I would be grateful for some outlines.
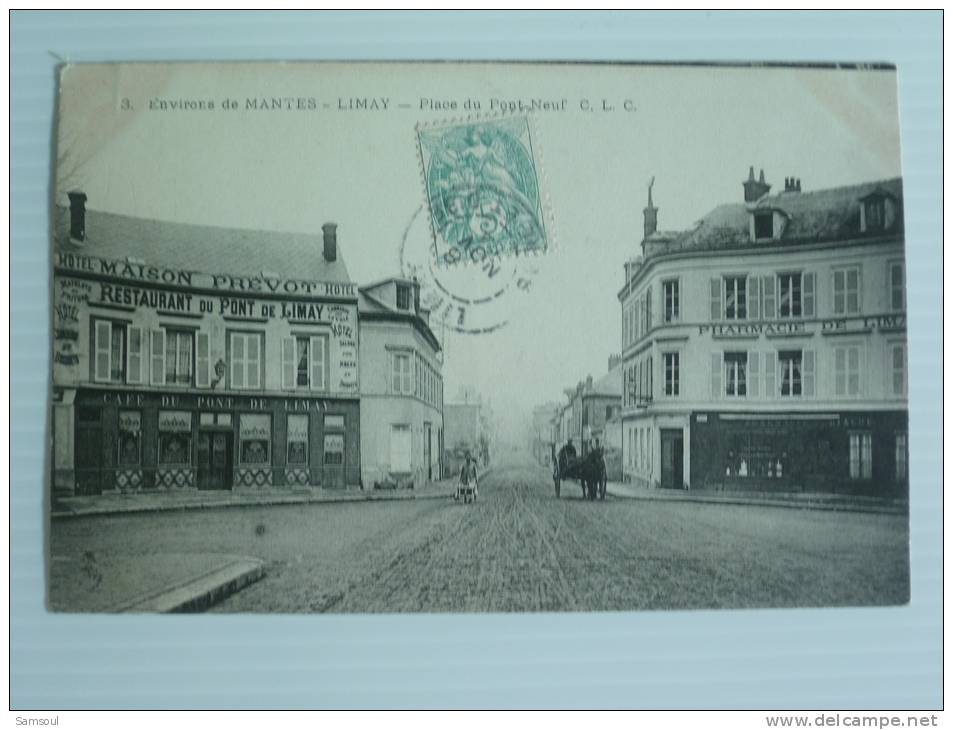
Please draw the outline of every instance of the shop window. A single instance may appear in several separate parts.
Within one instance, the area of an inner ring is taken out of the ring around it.
[[[399,395],[413,395],[413,378],[411,358],[409,353],[392,353],[392,393]]]
[[[870,432],[854,432],[849,434],[849,477],[854,480],[869,480],[872,476],[872,436]]]
[[[119,411],[119,442],[118,465],[123,466],[138,466],[141,462],[141,413],[137,411]]]
[[[906,395],[906,385],[907,381],[906,372],[906,346],[902,343],[896,343],[888,345],[888,350],[891,381],[891,391],[893,396],[901,397]]]
[[[678,321],[680,316],[679,287],[679,281],[676,279],[663,282],[664,318],[665,323]]]
[[[289,466],[302,466],[308,464],[309,422],[307,414],[289,414],[287,418],[287,462]]]
[[[801,351],[782,351],[778,353],[778,361],[781,371],[781,396],[786,397],[802,395],[802,370],[803,360]]]
[[[239,420],[240,458],[241,464],[254,465],[264,465],[270,463],[271,426],[271,417],[267,414],[241,414]]]
[[[261,389],[263,382],[263,335],[259,333],[237,332],[229,332],[230,387],[237,389]]]
[[[167,329],[165,333],[165,383],[169,385],[177,385],[188,386],[192,384],[193,364],[193,332]]]
[[[859,346],[834,347],[835,395],[853,397],[861,395],[861,376],[860,357],[861,351]]]
[[[724,352],[725,380],[725,395],[730,396],[744,397],[747,393],[747,352]]]
[[[747,276],[731,276],[724,278],[724,315],[726,319],[733,320],[746,319],[747,315]]]
[[[835,315],[848,315],[860,313],[861,278],[860,268],[855,266],[834,270],[833,275],[833,309]]]
[[[187,465],[191,463],[191,436],[192,432],[191,413],[186,411],[159,411],[158,417],[159,447],[158,460],[160,465]]]
[[[344,462],[344,435],[340,434],[326,434],[324,438],[324,466],[343,466]]]
[[[93,319],[94,350],[93,379],[98,382],[126,383],[126,341],[127,327],[125,323],[101,319]],[[141,334],[137,340],[140,346],[137,356],[141,359]]]
[[[904,267],[902,262],[891,262],[888,266],[889,278],[890,300],[890,307],[892,311],[903,311],[905,308],[905,286]]]
[[[665,381],[664,386],[666,396],[679,396],[679,352],[663,353],[664,371],[664,377]]]
[[[904,482],[907,478],[907,433],[895,433],[895,480],[898,482]]]

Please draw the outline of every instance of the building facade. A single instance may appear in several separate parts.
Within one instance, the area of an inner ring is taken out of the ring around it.
[[[429,312],[420,306],[419,286],[415,281],[393,278],[360,288],[359,311],[360,325],[362,482],[366,488],[383,485],[418,485],[441,479],[444,430],[441,348],[429,325]]]
[[[445,441],[445,462],[449,475],[458,473],[468,453],[484,465],[489,464],[490,454],[489,427],[489,414],[487,406],[480,395],[471,388],[465,387],[460,389],[455,400],[444,405]]]
[[[597,444],[604,447],[606,423],[617,417],[621,409],[622,377],[621,358],[613,355],[609,360],[609,372],[596,381],[590,376],[579,383],[570,397],[570,423],[566,441],[571,438],[581,456],[587,454],[591,448]]]
[[[784,191],[773,195],[762,174],[756,181],[753,168],[744,184],[744,201],[718,206],[689,231],[659,232],[650,188],[641,255],[625,264],[626,282],[619,294],[623,317],[623,468],[626,479],[650,486],[686,488],[789,490],[905,495],[908,487],[906,310],[902,186],[899,178],[813,192],[801,191],[800,179],[786,179]]]
[[[551,456],[555,440],[553,422],[560,410],[559,404],[550,402],[535,408],[532,415],[532,442],[531,446],[534,459],[539,463],[547,465],[551,462]]]
[[[52,381],[53,494],[96,494],[110,490],[203,489],[357,485],[360,477],[360,431],[357,293],[338,250],[335,224],[324,225],[323,237],[217,228],[147,220],[87,210],[85,194],[71,193],[69,209],[57,208],[54,236]]]

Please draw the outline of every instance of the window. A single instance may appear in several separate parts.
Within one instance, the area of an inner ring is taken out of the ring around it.
[[[864,230],[869,231],[876,231],[885,229],[885,202],[883,198],[868,198],[864,203]]]
[[[165,333],[165,382],[169,385],[181,385],[188,386],[192,384],[193,362],[193,333],[189,331],[182,331],[167,329]]]
[[[309,372],[310,366],[309,357],[309,340],[305,337],[295,337],[295,382],[298,387],[308,387],[310,381]]]
[[[396,304],[398,309],[405,310],[410,310],[411,306],[411,293],[410,286],[403,284],[398,284],[396,288]]]
[[[893,396],[906,396],[906,346],[902,343],[888,344],[889,366],[891,381],[891,392]]]
[[[663,282],[664,316],[665,323],[671,322],[679,321],[679,284],[678,280],[670,280]]]
[[[394,353],[392,356],[392,393],[400,395],[413,395],[413,379],[411,359],[409,353]]]
[[[610,421],[613,415],[613,410],[614,410],[612,406],[606,406],[605,409],[605,420],[606,422]]]
[[[270,463],[271,424],[271,417],[267,414],[242,414],[239,419],[240,463],[250,465],[266,465]]]
[[[907,433],[895,433],[895,481],[900,482],[906,481],[907,476]]]
[[[756,239],[769,239],[774,237],[774,214],[770,211],[754,214],[754,227]]]
[[[724,301],[725,306],[724,313],[726,319],[745,319],[747,315],[747,278],[743,276],[724,277],[725,298]]]
[[[344,462],[344,434],[326,434],[324,438],[324,466],[343,466]]]
[[[860,346],[855,346],[834,347],[835,395],[840,396],[857,396],[861,394]]]
[[[747,353],[743,352],[724,352],[725,378],[725,392],[727,396],[733,396],[742,397],[747,394],[747,384],[746,380],[747,362]]]
[[[126,339],[127,327],[125,323],[97,319],[93,319],[93,332],[95,347],[95,352],[93,368],[93,380],[100,382],[122,383],[126,381]],[[141,330],[137,329],[140,348],[137,354],[141,361]]]
[[[289,389],[327,390],[326,376],[328,367],[327,360],[327,337],[322,335],[317,336],[299,335],[294,337],[290,337],[282,339],[282,388]]]
[[[118,462],[119,466],[139,466],[141,457],[141,413],[137,411],[119,411],[119,445]]]
[[[409,425],[405,424],[396,424],[391,426],[390,449],[390,471],[396,473],[406,473],[411,471],[411,430]]]
[[[833,271],[833,309],[835,315],[843,315],[856,314],[860,312],[860,267],[849,267]]]
[[[667,396],[679,396],[679,352],[663,353],[664,371],[664,391]]]
[[[287,462],[289,466],[306,466],[308,462],[308,445],[309,427],[308,414],[288,414],[287,419]]]
[[[261,389],[263,382],[262,362],[263,338],[262,333],[253,333],[231,332],[229,336],[230,340],[229,354],[230,362],[230,387],[237,389]]]
[[[345,429],[345,416],[342,414],[326,414],[324,417],[324,427],[326,430],[331,429]]]
[[[849,475],[851,479],[862,479],[866,480],[872,478],[872,435],[868,432],[849,433]]]
[[[779,274],[779,293],[780,297],[779,306],[779,316],[783,318],[802,317],[802,278],[800,273]]]
[[[782,351],[778,353],[778,360],[781,371],[781,396],[800,396],[802,393],[802,351]]]
[[[893,262],[888,265],[889,278],[890,306],[891,311],[902,311],[905,307],[905,291],[904,270],[902,262]]]
[[[159,411],[158,416],[159,446],[158,461],[160,465],[186,466],[191,463],[191,413],[186,411]]]

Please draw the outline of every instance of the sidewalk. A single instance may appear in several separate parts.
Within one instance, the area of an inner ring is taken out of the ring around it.
[[[678,502],[693,502],[738,505],[772,506],[789,508],[893,514],[908,514],[908,500],[826,493],[692,490],[654,489],[616,482],[608,482],[607,493],[618,498]]]
[[[250,489],[213,491],[181,490],[149,491],[134,493],[112,493],[95,496],[54,498],[51,513],[53,519],[113,514],[255,506],[347,502],[408,500],[451,498],[457,482],[456,476],[411,489],[361,489],[357,488],[333,489],[298,487],[271,487]],[[481,479],[490,469],[486,468],[479,475]]]

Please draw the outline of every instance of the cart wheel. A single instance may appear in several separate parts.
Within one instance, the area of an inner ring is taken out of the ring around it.
[[[555,493],[557,500],[560,496],[560,482],[558,478],[554,479],[555,491]]]

